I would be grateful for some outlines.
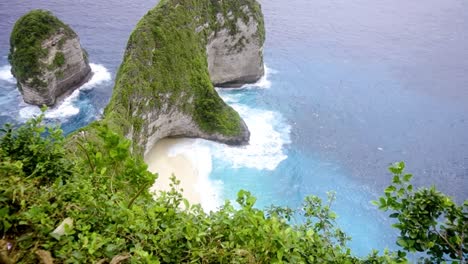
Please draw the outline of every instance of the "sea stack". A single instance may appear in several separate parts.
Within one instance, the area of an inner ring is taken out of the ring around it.
[[[264,74],[262,49],[265,37],[264,23],[260,5],[256,0],[163,0],[140,20],[129,39],[123,61],[118,71],[112,97],[104,113],[104,118],[100,123],[108,126],[132,140],[135,151],[144,154],[159,140],[166,137],[191,137],[202,138],[232,145],[241,145],[248,144],[250,133],[246,125],[237,112],[223,101],[215,90],[213,85],[230,86],[238,86],[258,80]]]
[[[234,88],[250,83],[254,83],[260,79],[264,74],[263,47],[265,37],[262,14],[257,5],[243,5],[234,10],[220,12],[216,14],[216,22],[219,26],[218,30],[212,31],[207,40],[206,50],[208,59],[208,67],[211,80],[214,86]]]
[[[64,96],[71,93],[75,89],[88,80],[92,75],[86,52],[81,46],[77,34],[67,25],[62,22],[49,11],[41,10],[33,10],[21,17],[16,23],[13,29],[10,40],[10,48],[9,61],[12,67],[11,71],[17,80],[17,85],[26,103],[41,106],[43,105],[52,106],[57,102],[57,98]]]

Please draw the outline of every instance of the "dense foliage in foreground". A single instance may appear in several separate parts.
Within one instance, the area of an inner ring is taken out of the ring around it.
[[[142,159],[131,154],[129,141],[114,133],[104,126],[97,127],[99,137],[91,138],[85,133],[76,133],[66,142],[59,128],[44,127],[41,116],[16,129],[6,125],[0,139],[0,263],[68,263],[314,263],[406,263],[405,251],[427,252],[427,261],[439,262],[446,259],[463,262],[467,256],[467,202],[462,206],[455,205],[449,198],[433,189],[413,190],[409,182],[411,175],[403,173],[404,163],[399,163],[390,168],[394,175],[393,183],[377,203],[383,210],[392,209],[401,233],[398,243],[404,251],[378,255],[377,251],[364,258],[355,257],[346,245],[348,237],[335,226],[335,214],[330,210],[333,194],[325,205],[320,198],[313,196],[307,197],[300,212],[305,220],[302,224],[291,225],[289,220],[295,213],[291,209],[274,207],[266,211],[254,208],[255,198],[247,191],[239,191],[236,207],[228,202],[218,211],[207,214],[197,205],[189,205],[178,190],[177,179],[173,178],[173,190],[152,195],[147,189],[158,176],[148,172]]]

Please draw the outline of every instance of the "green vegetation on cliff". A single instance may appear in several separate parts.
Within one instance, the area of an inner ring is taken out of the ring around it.
[[[288,208],[272,207],[265,211],[254,208],[256,199],[247,191],[239,191],[237,201],[238,207],[227,202],[218,212],[205,213],[199,205],[191,205],[181,196],[174,178],[172,191],[159,193],[156,198],[147,190],[158,176],[149,173],[144,162],[129,151],[130,142],[102,125],[94,123],[97,139],[91,140],[86,133],[76,135],[65,150],[61,129],[42,126],[41,117],[30,121],[18,129],[6,125],[0,136],[0,263],[48,263],[53,257],[57,263],[114,263],[406,263],[406,252],[426,252],[424,263],[440,263],[444,261],[464,263],[468,254],[468,201],[459,207],[448,197],[433,189],[414,190],[409,181],[412,176],[403,172],[404,164],[398,163],[390,167],[394,180],[377,203],[382,210],[394,209],[395,226],[402,232],[397,242],[403,249],[397,252],[372,252],[366,257],[356,257],[345,243],[350,239],[336,227],[335,215],[331,208],[335,195],[331,195],[326,203],[316,196],[306,197],[302,208],[297,212]],[[295,222],[296,217],[304,221]]]
[[[23,16],[16,22],[11,35],[10,42],[10,47],[9,61],[12,66],[12,72],[19,82],[26,82],[30,85],[36,87],[43,87],[47,85],[40,79],[44,65],[40,60],[48,54],[48,50],[44,50],[41,44],[47,39],[61,30],[64,34],[66,38],[76,36],[74,32],[66,25],[48,11],[40,10],[33,10]]]
[[[250,18],[251,14],[258,24],[257,32],[260,36],[261,42],[265,41],[265,29],[263,15],[260,6],[257,1],[249,0],[241,0],[239,1],[206,1],[200,5],[203,7],[202,16],[204,21],[209,24],[208,30],[205,31],[205,37],[208,38],[210,34],[214,32],[215,34],[224,28],[228,28],[231,34],[235,34],[239,31],[236,24],[238,19],[240,19],[246,24]],[[218,15],[222,15],[225,24],[221,25],[218,19]],[[246,13],[244,9],[247,6],[250,14]],[[202,1],[198,1],[199,4]]]
[[[139,142],[153,132],[153,128],[145,127],[142,117],[156,109],[176,109],[192,117],[202,131],[208,133],[217,133],[227,136],[235,136],[241,133],[241,120],[238,114],[220,98],[211,83],[208,71],[206,48],[207,37],[222,28],[216,18],[217,14],[232,16],[228,23],[234,32],[236,25],[237,17],[247,19],[245,13],[241,11],[241,6],[248,6],[255,14],[254,18],[259,20],[259,33],[264,39],[263,19],[258,5],[255,0],[227,1],[195,0],[178,1],[160,1],[157,7],[147,13],[140,21],[129,38],[123,61],[117,75],[113,95],[105,111],[105,119],[111,127],[125,135],[133,131],[132,137],[134,142]]]

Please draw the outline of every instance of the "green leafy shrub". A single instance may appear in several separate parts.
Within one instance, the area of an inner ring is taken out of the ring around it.
[[[58,68],[64,65],[65,63],[65,58],[63,52],[57,52],[54,59],[53,64],[56,68]]]
[[[334,196],[325,204],[317,197],[309,196],[300,211],[305,220],[302,224],[292,225],[289,221],[294,213],[292,209],[275,207],[265,212],[254,207],[256,199],[247,191],[239,191],[236,207],[227,202],[217,212],[205,213],[199,205],[191,205],[183,197],[178,187],[178,181],[173,177],[172,191],[150,194],[148,188],[158,176],[148,172],[143,160],[130,152],[130,142],[100,123],[92,124],[95,134],[84,131],[78,132],[68,139],[65,150],[60,129],[42,127],[41,116],[16,129],[8,126],[0,137],[1,146],[0,187],[0,261],[7,263],[35,263],[49,256],[59,263],[121,263],[254,263],[394,263],[398,258],[387,251],[383,256],[374,251],[368,258],[356,258],[346,245],[347,236],[336,227],[335,215],[330,209]],[[38,151],[36,161],[31,163],[29,151]]]
[[[454,203],[451,198],[438,191],[434,187],[415,190],[409,182],[413,176],[404,172],[405,164],[400,161],[389,168],[393,176],[392,185],[386,188],[385,193],[379,200],[374,202],[383,211],[391,210],[395,212],[390,215],[391,218],[395,218],[398,222],[392,226],[400,230],[400,235],[396,243],[406,251],[413,252],[424,252],[429,256],[422,259],[428,263],[439,263],[447,261],[455,263],[465,263],[468,258],[468,200],[459,206]],[[404,252],[399,252],[400,255],[404,255]]]
[[[182,195],[176,177],[172,178],[171,191],[154,194],[147,191],[158,176],[147,172],[147,166],[140,157],[130,151],[131,142],[100,123],[92,123],[93,133],[87,130],[78,132],[65,141],[59,128],[43,125],[43,115],[19,127],[5,126],[0,136],[0,263],[35,263],[53,257],[57,263],[201,263],[406,263],[406,252],[423,251],[429,256],[422,261],[433,263],[448,261],[462,263],[466,260],[467,202],[461,207],[433,188],[416,190],[408,183],[412,175],[403,173],[404,163],[399,163],[389,168],[394,175],[393,182],[376,204],[383,210],[391,209],[396,212],[389,216],[399,220],[395,225],[402,232],[397,242],[404,250],[397,252],[373,251],[365,258],[354,256],[346,244],[350,238],[338,228],[335,221],[336,215],[331,209],[335,195],[331,192],[326,202],[315,196],[306,197],[302,208],[296,211],[289,208],[271,207],[265,211],[255,208],[256,198],[247,191],[239,190],[236,207],[228,201],[216,212],[205,213],[199,205],[191,205]],[[294,217],[304,220],[292,225]]]
[[[65,150],[62,146],[64,141],[61,128],[55,127],[48,127],[41,125],[43,116],[30,120],[23,125],[16,129],[8,124],[0,131],[3,135],[0,139],[0,157],[2,165],[9,166],[13,164],[21,168],[21,173],[28,177],[42,178],[41,180],[46,182],[54,180],[59,177],[63,177],[71,174],[71,165],[65,156]]]

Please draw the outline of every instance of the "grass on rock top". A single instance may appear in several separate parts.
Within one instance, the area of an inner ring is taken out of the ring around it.
[[[10,48],[9,61],[12,66],[12,72],[19,82],[30,82],[27,84],[38,87],[47,85],[39,78],[45,65],[40,62],[40,59],[48,54],[48,50],[42,48],[42,42],[62,29],[66,37],[72,37],[76,35],[71,28],[62,22],[49,11],[41,10],[33,10],[23,16],[15,23],[10,39]]]

